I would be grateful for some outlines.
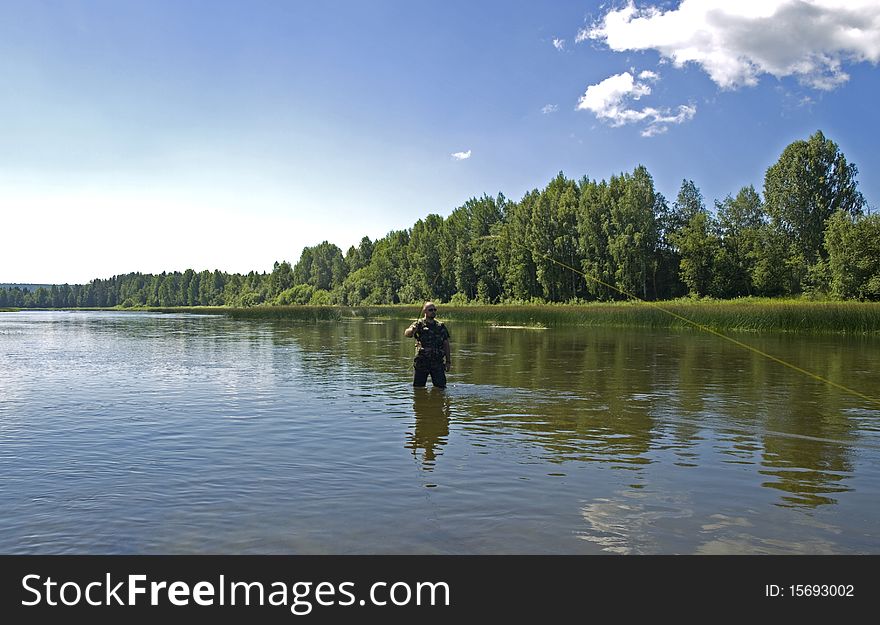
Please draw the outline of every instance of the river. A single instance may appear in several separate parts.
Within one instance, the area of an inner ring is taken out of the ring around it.
[[[0,313],[0,553],[50,554],[247,553],[328,554],[802,554],[880,553],[880,408],[755,353],[701,332],[606,328],[525,329],[450,322],[454,360],[447,390],[411,388],[412,341],[404,338],[401,321],[353,320],[330,322],[232,320],[222,316],[128,312],[34,312]],[[741,334],[735,338],[811,372],[874,397],[880,388],[880,338]]]

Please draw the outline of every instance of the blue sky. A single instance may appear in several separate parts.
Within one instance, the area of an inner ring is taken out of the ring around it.
[[[880,131],[873,111],[880,89],[880,0],[772,0],[726,3],[719,0],[626,3],[509,1],[459,2],[366,1],[290,2],[3,0],[0,4],[0,206],[4,234],[0,252],[0,282],[82,282],[119,273],[183,270],[269,271],[275,260],[297,261],[303,246],[329,240],[345,250],[365,235],[375,239],[431,213],[446,215],[471,197],[501,192],[516,201],[531,188],[542,187],[557,173],[601,179],[645,164],[660,191],[672,201],[683,179],[694,179],[709,204],[752,183],[760,192],[764,173],[787,144],[821,129],[858,166],[860,187],[872,207],[880,203]]]

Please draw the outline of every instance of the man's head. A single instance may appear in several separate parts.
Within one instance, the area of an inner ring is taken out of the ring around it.
[[[432,302],[428,301],[423,304],[422,312],[425,317],[429,319],[432,319],[436,317],[436,309],[437,311],[436,305]]]

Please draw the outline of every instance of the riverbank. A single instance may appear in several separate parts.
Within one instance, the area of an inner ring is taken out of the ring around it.
[[[782,300],[745,298],[725,301],[684,299],[662,302],[622,302],[575,305],[440,305],[440,320],[536,328],[545,328],[563,326],[673,328],[693,328],[697,325],[724,331],[860,334],[880,334],[880,302],[817,302],[802,300]],[[347,318],[365,318],[413,320],[419,316],[419,305],[378,305],[374,306],[258,306],[245,308],[221,307],[141,308],[135,310],[171,313],[222,314],[233,318],[252,319],[288,319],[306,321],[332,321]]]
[[[475,323],[497,326],[515,326],[535,329],[568,326],[605,327],[640,327],[656,329],[677,329],[703,327],[721,331],[802,333],[815,334],[880,334],[880,302],[845,302],[745,298],[734,300],[697,300],[683,299],[661,302],[618,302],[585,304],[473,305],[440,304],[440,320]],[[109,308],[79,310],[95,310],[222,315],[237,319],[287,319],[301,321],[336,321],[348,318],[393,319],[403,322],[414,320],[419,316],[419,305],[325,306],[260,306],[246,308],[217,306]],[[0,309],[5,312],[13,312],[18,309]]]

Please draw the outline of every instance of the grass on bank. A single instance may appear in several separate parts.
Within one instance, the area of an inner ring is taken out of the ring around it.
[[[662,328],[685,328],[694,326],[678,317],[683,317],[697,324],[715,329],[736,331],[863,334],[880,332],[880,303],[846,302],[817,302],[802,300],[749,299],[723,301],[703,300],[680,300],[653,303],[635,302],[601,303],[578,305],[440,305],[438,316],[441,320],[534,327],[579,326],[606,326]],[[416,305],[386,305],[380,306],[262,306],[247,308],[214,309],[235,318],[318,320],[337,320],[348,317],[411,320],[418,318],[420,307]]]
[[[880,302],[847,302],[744,298],[735,300],[706,300],[685,299],[650,303],[637,301],[581,304],[532,304],[514,305],[440,304],[438,318],[445,321],[540,328],[571,326],[639,327],[656,329],[675,328],[694,328],[692,324],[680,318],[720,331],[862,334],[880,334]],[[302,321],[338,321],[346,318],[414,320],[420,316],[420,304],[407,305],[335,306],[314,306],[310,305],[235,307],[218,306],[117,308],[104,310],[146,311],[151,312],[225,315],[237,319],[282,319]]]

